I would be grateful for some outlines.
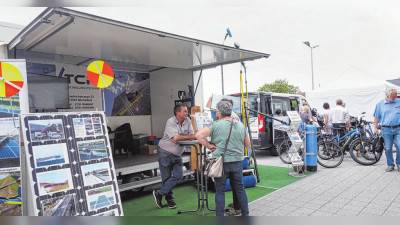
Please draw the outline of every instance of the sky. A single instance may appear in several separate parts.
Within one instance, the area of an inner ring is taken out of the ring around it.
[[[310,91],[312,86],[310,48],[302,43],[307,40],[313,45],[320,45],[313,52],[314,85],[316,90],[345,85],[350,86],[359,84],[360,79],[365,83],[400,78],[400,65],[397,61],[400,54],[400,5],[392,0],[373,1],[369,0],[329,0],[325,1],[309,0],[286,0],[220,1],[204,0],[196,2],[179,0],[161,1],[149,1],[117,1],[118,7],[102,4],[108,7],[73,7],[72,9],[141,26],[211,42],[222,44],[227,28],[231,30],[233,37],[226,40],[225,45],[232,46],[235,41],[244,49],[270,54],[270,58],[247,62],[248,91],[255,91],[265,83],[271,83],[277,79],[286,79],[291,84],[298,86],[301,91]],[[1,7],[0,21],[26,25],[45,8]],[[239,78],[240,64],[224,65],[225,94],[240,92],[240,82]],[[205,88],[217,94],[221,94],[221,70],[220,67],[203,71]],[[85,6],[97,6],[101,3],[88,0]],[[208,91],[204,95],[205,101],[213,94]],[[78,6],[78,4],[71,4],[68,6]]]

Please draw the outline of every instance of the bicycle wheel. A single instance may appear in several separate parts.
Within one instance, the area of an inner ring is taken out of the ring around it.
[[[350,148],[350,154],[353,159],[353,160],[362,165],[372,165],[378,162],[381,157],[381,153],[377,153],[377,152],[373,150],[373,146],[372,141],[368,140],[362,143],[360,139],[356,139],[352,144]]]
[[[291,139],[286,139],[279,145],[278,154],[279,152],[279,157],[282,161],[283,162],[287,164],[291,164],[291,157],[288,153],[289,150],[292,144],[290,140]]]
[[[334,142],[332,141],[322,141],[317,144],[317,162],[322,166],[328,168],[334,168],[338,166],[342,163],[344,157],[343,152],[339,146]]]

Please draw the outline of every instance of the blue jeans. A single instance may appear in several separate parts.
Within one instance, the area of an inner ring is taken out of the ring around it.
[[[243,182],[243,172],[242,161],[236,162],[230,162],[224,163],[224,172],[223,176],[219,178],[215,178],[215,184],[216,192],[215,196],[216,212],[216,216],[224,216],[225,202],[225,194],[226,180],[228,176],[230,179],[230,184],[232,188],[232,191],[236,193],[237,198],[238,202],[237,202],[241,210],[242,216],[248,216],[249,214],[247,194],[246,193]]]
[[[399,167],[400,163],[400,127],[394,128],[386,127],[382,127],[382,136],[384,140],[386,159],[387,157],[387,165],[390,166],[394,166],[393,151],[393,142],[396,148],[396,163]]]
[[[167,201],[174,200],[172,188],[173,189],[183,177],[183,166],[182,157],[175,155],[164,150],[159,148],[157,154],[162,181],[162,186],[159,192],[163,197],[164,195]]]

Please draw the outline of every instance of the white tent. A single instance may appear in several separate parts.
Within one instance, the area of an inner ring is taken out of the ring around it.
[[[385,98],[384,91],[390,87],[397,88],[399,87],[385,81],[375,81],[373,82],[369,81],[368,84],[361,84],[357,82],[346,82],[349,84],[353,84],[355,87],[342,87],[339,85],[332,85],[332,87],[338,87],[335,89],[330,89],[310,91],[306,93],[306,98],[312,108],[316,108],[319,112],[324,113],[323,105],[326,101],[329,103],[331,108],[335,107],[337,99],[342,99],[346,104],[346,109],[347,107],[351,116],[356,116],[363,112],[366,112],[366,120],[373,121],[373,115],[375,108],[376,103],[377,103]]]

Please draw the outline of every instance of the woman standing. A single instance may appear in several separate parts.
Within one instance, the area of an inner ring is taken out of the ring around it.
[[[300,117],[305,124],[310,124],[314,121],[313,120],[310,110],[309,106],[305,105],[302,108],[302,114],[301,112]]]
[[[248,216],[249,214],[247,195],[243,183],[243,173],[242,162],[244,155],[244,146],[250,146],[250,140],[246,133],[245,128],[241,122],[233,122],[231,117],[232,109],[232,104],[227,101],[220,101],[217,105],[218,115],[221,119],[212,123],[208,126],[202,129],[196,133],[196,139],[204,146],[212,151],[212,158],[218,158],[224,151],[226,146],[226,151],[223,156],[224,160],[223,167],[224,172],[221,178],[215,178],[215,184],[216,192],[215,196],[216,212],[216,216],[224,216],[225,202],[225,189],[227,176],[230,178],[230,184],[234,192],[236,193],[242,216]],[[211,141],[213,144],[209,143],[205,138],[211,135]]]

